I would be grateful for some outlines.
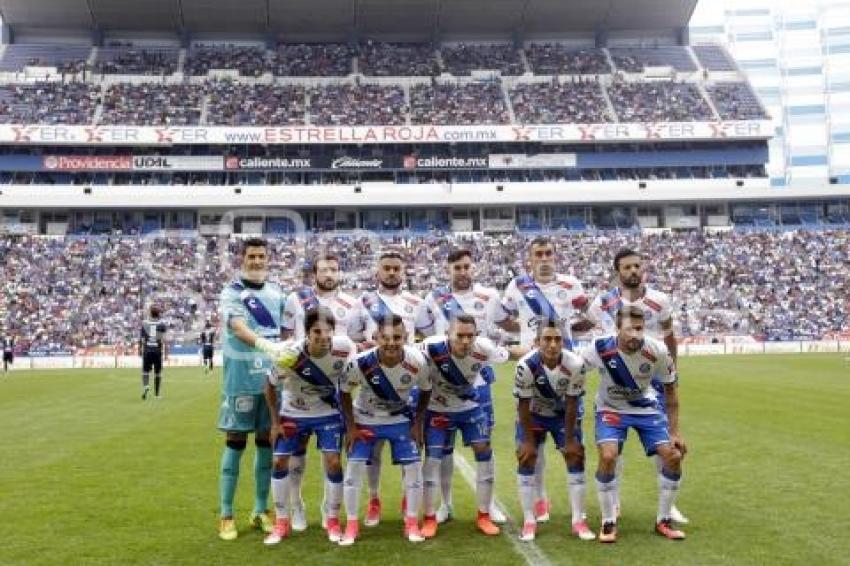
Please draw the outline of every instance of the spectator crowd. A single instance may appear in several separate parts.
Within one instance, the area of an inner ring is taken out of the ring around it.
[[[616,232],[555,235],[559,271],[576,275],[591,295],[610,287],[612,254],[625,245],[639,249],[649,261],[649,284],[672,295],[677,334],[684,337],[755,336],[768,340],[821,338],[848,331],[848,285],[845,260],[850,254],[850,232],[731,232],[713,235],[693,232],[656,235]],[[174,340],[192,343],[200,326],[207,320],[217,323],[217,297],[224,283],[237,275],[237,240],[225,238],[54,237],[7,236],[0,239],[3,330],[16,336],[22,352],[58,352],[109,344],[131,348],[136,343],[143,307],[154,302],[164,307]],[[355,294],[374,287],[374,263],[380,250],[399,250],[407,260],[407,288],[421,294],[446,281],[442,266],[449,251],[461,246],[474,251],[480,283],[503,289],[512,277],[523,272],[530,237],[519,234],[456,236],[439,233],[386,239],[344,236],[330,232],[297,240],[289,237],[271,239],[271,278],[290,290],[308,281],[309,263],[305,258],[328,251],[340,256],[343,288]]]

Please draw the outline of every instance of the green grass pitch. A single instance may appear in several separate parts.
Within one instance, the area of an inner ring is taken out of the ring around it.
[[[317,453],[311,449],[305,486],[310,528],[272,549],[261,545],[261,534],[244,529],[253,491],[252,444],[244,455],[236,506],[241,538],[228,544],[216,538],[218,462],[223,441],[215,426],[219,395],[219,372],[205,377],[199,369],[174,369],[165,373],[164,400],[140,402],[137,370],[58,370],[0,374],[0,515],[3,523],[0,564],[279,564],[292,561],[303,564],[523,564],[524,560],[507,536],[486,539],[475,532],[473,493],[458,473],[455,480],[456,520],[441,529],[436,539],[414,546],[401,539],[398,505],[400,486],[398,470],[385,468],[383,476],[384,520],[377,529],[364,529],[358,544],[346,549],[329,544],[318,525],[319,473]],[[652,534],[657,494],[653,464],[642,455],[635,434],[627,445],[620,540],[612,546],[581,542],[569,536],[565,465],[550,446],[547,456],[547,485],[554,508],[551,522],[540,526],[536,546],[552,564],[846,564],[848,559],[850,434],[850,364],[840,354],[693,358],[681,361],[682,428],[691,451],[686,460],[679,506],[691,519],[686,542],[670,542]],[[497,496],[515,517],[519,516],[514,473],[511,368],[502,367],[495,391],[497,414],[494,448],[497,461]],[[598,529],[598,508],[592,476],[596,461],[591,418],[583,429],[590,444],[588,467],[590,523]]]

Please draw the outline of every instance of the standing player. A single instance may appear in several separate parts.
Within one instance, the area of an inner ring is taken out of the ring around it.
[[[413,344],[418,329],[427,327],[430,323],[422,306],[423,300],[412,293],[401,289],[406,271],[402,256],[397,252],[384,252],[379,256],[376,277],[379,285],[376,291],[364,293],[361,297],[360,324],[365,340],[361,345],[361,349],[368,349],[374,345],[376,331],[390,315],[395,315],[401,318],[405,327],[408,344]],[[369,500],[365,522],[365,526],[375,526],[380,522],[381,506],[379,491],[383,441],[374,443],[374,452],[367,467],[367,478],[369,490]]]
[[[305,312],[322,306],[330,309],[335,319],[334,336],[350,336],[356,333],[360,324],[360,308],[356,299],[340,290],[340,268],[339,257],[332,255],[325,255],[317,258],[313,263],[314,286],[301,289],[288,294],[283,322],[284,338],[294,337],[299,340],[305,337],[304,326]]]
[[[3,359],[4,373],[8,372],[9,368],[14,362],[14,347],[15,341],[14,336],[8,334],[4,334],[2,339]]]
[[[149,382],[151,369],[154,371],[154,390],[155,398],[161,398],[160,392],[162,375],[163,357],[167,358],[167,346],[165,342],[166,325],[161,319],[161,308],[153,304],[149,310],[149,318],[143,321],[140,333],[139,351],[143,359],[142,368],[142,379],[143,391],[141,397],[143,401],[148,397],[150,390]]]
[[[272,367],[271,355],[277,355],[281,345],[275,343],[280,337],[280,327],[284,306],[284,294],[276,284],[267,281],[269,260],[267,241],[260,238],[249,238],[242,242],[240,276],[224,288],[220,300],[224,330],[223,345],[224,373],[222,401],[217,428],[226,433],[226,445],[222,456],[220,472],[220,499],[221,509],[219,535],[223,540],[235,540],[238,535],[233,512],[233,500],[237,485],[241,458],[247,444],[247,435],[253,432],[256,449],[254,465],[255,489],[254,509],[250,519],[252,525],[270,533],[274,523],[267,507],[271,478],[272,452],[270,442],[271,419],[264,396],[264,387]]]
[[[599,462],[596,477],[598,494],[602,518],[601,542],[611,543],[616,541],[617,534],[614,492],[616,486],[615,473],[619,447],[625,440],[628,428],[635,428],[647,455],[657,454],[662,458],[663,466],[658,476],[659,502],[655,528],[657,533],[671,540],[684,539],[686,534],[672,526],[671,510],[680,487],[682,470],[681,461],[688,449],[679,432],[679,405],[675,367],[665,345],[660,341],[644,336],[645,315],[638,307],[622,307],[615,315],[617,333],[594,339],[582,354],[588,365],[599,369],[600,381],[596,398],[596,442],[599,454]],[[659,407],[658,396],[651,383],[653,377],[664,385],[665,411]]]
[[[390,444],[393,463],[402,466],[406,507],[404,521],[404,534],[410,542],[423,542],[418,522],[422,485],[419,449],[423,439],[422,418],[429,401],[431,385],[428,374],[428,362],[418,348],[406,345],[408,338],[403,319],[396,314],[388,314],[376,332],[377,347],[361,353],[348,367],[341,385],[341,404],[346,426],[346,443],[349,448],[345,478],[344,497],[347,519],[345,533],[340,544],[346,546],[354,543],[359,533],[358,509],[366,461],[373,457],[375,442],[384,441]],[[406,401],[411,388],[419,386],[420,392],[418,405],[414,414]],[[352,391],[359,388],[356,401],[352,402]]]
[[[663,341],[675,365],[677,361],[677,342],[673,327],[671,301],[668,295],[645,284],[645,264],[640,254],[633,249],[623,248],[614,257],[614,270],[618,285],[595,298],[588,311],[589,317],[608,335],[616,332],[616,313],[623,307],[636,307],[644,313],[646,331],[652,337]],[[618,459],[616,474],[615,507],[619,515],[619,480],[622,474],[623,459],[622,454]],[[659,408],[664,409],[664,388],[660,382],[653,378],[653,385],[659,395]],[[675,522],[685,524],[689,521],[674,505],[670,513]],[[658,472],[661,472],[663,462],[660,456],[656,454],[655,459]]]
[[[523,357],[517,364],[515,382],[518,416],[516,434],[518,466],[517,475],[519,494],[525,522],[519,539],[532,542],[536,535],[537,516],[535,500],[537,496],[535,464],[546,435],[550,434],[557,449],[562,452],[567,466],[568,488],[572,517],[571,532],[582,540],[593,540],[595,536],[586,523],[586,485],[584,473],[585,462],[581,423],[578,419],[578,406],[584,390],[585,366],[582,357],[564,347],[564,327],[550,319],[541,323],[535,343],[537,347]]]
[[[325,307],[333,312],[335,321],[334,336],[355,336],[359,331],[359,305],[355,298],[340,291],[340,271],[339,258],[331,254],[317,257],[312,266],[315,283],[315,287],[305,287],[288,295],[283,322],[284,338],[294,337],[299,340],[305,337],[304,325],[305,313],[320,307]],[[307,436],[290,458],[290,491],[292,498],[292,530],[303,531],[308,526],[302,495],[303,472],[306,468]],[[325,523],[325,503],[328,497],[326,492],[322,507],[323,526]]]
[[[424,304],[425,313],[430,325],[419,329],[424,335],[447,335],[454,316],[465,314],[474,317],[478,334],[486,336],[488,331],[492,329],[496,309],[500,308],[498,290],[473,283],[475,272],[471,251],[464,249],[451,252],[447,257],[449,286],[436,289],[426,296]],[[440,461],[440,473],[441,503],[436,515],[438,523],[442,523],[452,518],[452,479],[454,467],[453,453],[456,430],[451,428],[444,455]],[[491,390],[491,385],[495,380],[495,373],[490,365],[483,364],[476,382],[477,403],[481,406],[488,420],[488,428],[492,430],[495,424]],[[490,510],[490,518],[497,523],[505,522],[506,518],[500,508],[494,504]]]
[[[573,276],[556,273],[555,245],[549,238],[537,237],[530,242],[528,262],[530,274],[515,277],[509,284],[502,299],[502,308],[498,310],[495,321],[503,330],[520,333],[520,345],[529,351],[533,345],[539,326],[548,320],[554,320],[561,325],[565,348],[573,349],[572,330],[581,331],[588,330],[593,324],[583,319],[583,313],[586,309],[589,301],[579,280]],[[540,450],[536,460],[536,484],[538,493],[535,505],[537,521],[544,522],[549,520],[549,502],[546,495],[544,478],[545,460],[544,451]],[[583,414],[583,404],[579,403],[579,420]]]
[[[214,349],[215,333],[209,320],[205,325],[204,329],[201,333],[199,339],[202,349],[204,372],[209,374],[213,369],[213,361]]]
[[[435,507],[438,481],[440,477],[441,463],[450,442],[454,442],[455,431],[460,430],[465,445],[472,447],[477,465],[476,479],[477,513],[477,528],[486,535],[497,535],[501,530],[491,521],[490,512],[493,502],[493,489],[495,469],[490,442],[490,425],[487,416],[478,401],[476,386],[483,367],[489,364],[506,362],[511,356],[506,349],[495,346],[489,339],[479,336],[475,317],[469,314],[457,313],[452,316],[448,336],[438,336],[427,339],[421,346],[428,359],[432,390],[425,423],[426,460],[424,467],[424,518],[422,534],[426,539],[436,535],[438,525]]]
[[[277,363],[282,371],[271,373],[265,391],[268,408],[273,415],[277,412],[278,402],[277,385],[283,385],[279,411],[280,417],[274,447],[274,468],[272,474],[272,487],[276,511],[275,530],[264,539],[265,544],[277,544],[290,533],[289,513],[291,482],[291,459],[314,433],[323,456],[328,514],[327,531],[330,542],[340,542],[341,534],[338,516],[343,492],[343,475],[340,457],[342,434],[342,422],[337,397],[339,385],[346,365],[354,360],[357,348],[347,336],[334,336],[336,321],[332,311],[324,307],[307,310],[304,323],[306,338],[287,343],[285,359]]]

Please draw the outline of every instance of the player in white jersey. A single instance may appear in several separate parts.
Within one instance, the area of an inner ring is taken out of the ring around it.
[[[602,521],[602,529],[599,536],[601,542],[614,543],[617,537],[616,514],[614,507],[615,472],[620,443],[624,442],[629,428],[635,428],[648,456],[657,453],[663,459],[663,467],[657,478],[660,490],[656,529],[657,533],[671,540],[685,539],[685,534],[672,526],[671,509],[680,486],[682,470],[682,458],[688,450],[679,430],[679,404],[675,366],[664,344],[658,340],[644,336],[644,312],[637,307],[623,307],[616,314],[617,334],[595,338],[582,354],[588,365],[599,369],[600,381],[596,398],[596,442],[599,454],[599,461],[596,478]],[[651,383],[654,378],[664,385],[665,410],[660,409],[658,395]]]
[[[583,314],[589,302],[580,281],[573,276],[555,273],[556,247],[550,239],[538,236],[529,243],[528,274],[516,277],[509,283],[502,300],[502,308],[497,312],[495,323],[508,332],[520,332],[520,345],[530,350],[536,337],[538,327],[544,320],[555,320],[562,326],[565,348],[573,349],[572,331],[587,331],[593,324],[585,319]],[[536,506],[537,522],[544,522],[549,520],[549,504],[545,488],[545,452],[541,451],[537,458],[536,484],[538,491]],[[579,405],[580,418],[583,411],[583,404]]]
[[[637,307],[645,314],[645,331],[652,337],[663,341],[667,347],[674,363],[677,363],[677,342],[673,327],[671,300],[668,295],[645,284],[645,262],[637,251],[625,247],[615,254],[613,265],[618,285],[596,297],[588,310],[588,316],[604,333],[609,334],[616,332],[616,313],[623,307]],[[615,506],[618,516],[620,511],[619,486],[624,461],[622,454],[618,460],[616,475]],[[689,520],[674,506],[670,514],[675,522],[686,524]],[[658,393],[663,397],[663,385],[653,379],[653,385]],[[662,460],[658,455],[654,457],[659,474],[662,466]],[[663,398],[660,405],[663,409]]]
[[[418,520],[422,489],[421,466],[418,446],[423,443],[422,419],[430,397],[431,386],[428,374],[428,362],[418,348],[406,345],[407,335],[403,321],[398,315],[389,314],[378,328],[376,335],[378,346],[362,353],[347,368],[341,386],[341,405],[346,427],[346,444],[348,448],[348,463],[346,468],[344,494],[347,522],[341,545],[353,544],[359,533],[358,509],[366,461],[372,457],[375,442],[384,441],[390,444],[393,463],[402,466],[405,497],[407,501],[404,520],[404,534],[410,542],[423,542]],[[408,404],[407,397],[412,387],[420,387],[419,404],[413,411]],[[354,389],[359,389],[356,400],[351,401]]]
[[[384,252],[379,256],[376,276],[378,285],[376,290],[364,293],[360,298],[359,313],[360,325],[363,331],[364,347],[373,347],[375,333],[385,317],[395,313],[403,319],[408,338],[408,343],[413,345],[417,329],[428,327],[429,322],[422,306],[424,300],[410,292],[402,289],[405,272],[405,266],[402,256],[397,252]]]
[[[354,336],[359,328],[361,311],[360,301],[340,290],[340,271],[339,258],[332,255],[325,255],[317,258],[312,265],[314,280],[314,287],[305,287],[291,293],[287,298],[283,323],[284,337],[300,339],[305,338],[304,325],[305,311],[323,306],[331,310],[337,323],[333,331],[336,336]]]
[[[479,403],[476,384],[479,380],[482,368],[490,364],[506,362],[510,357],[509,350],[497,346],[489,339],[478,335],[475,318],[471,314],[453,314],[448,334],[429,338],[423,342],[422,349],[428,359],[432,390],[425,422],[425,442],[427,456],[424,467],[424,517],[422,535],[427,539],[437,534],[436,500],[442,460],[450,441],[453,445],[456,431],[460,431],[465,445],[472,447],[476,462],[477,528],[486,535],[498,535],[501,529],[491,520],[490,512],[493,502],[493,488],[495,469],[490,441],[490,428],[487,416]]]
[[[435,289],[425,297],[424,307],[426,316],[430,324],[417,330],[427,336],[447,334],[453,317],[458,313],[466,314],[474,317],[478,334],[486,336],[493,328],[493,321],[500,306],[500,298],[498,290],[473,283],[475,272],[471,251],[464,249],[452,251],[447,257],[449,285]],[[441,504],[436,513],[437,523],[442,523],[452,518],[452,479],[454,467],[453,451],[455,435],[454,430],[446,445],[446,449],[440,465]],[[491,386],[495,379],[495,373],[490,365],[483,365],[476,385],[478,401],[486,415],[490,429],[494,428],[495,422],[491,392]],[[490,518],[498,524],[507,521],[499,506],[493,505],[490,511]]]
[[[324,255],[315,259],[312,266],[315,286],[302,288],[289,294],[287,298],[282,326],[285,339],[294,337],[299,340],[305,337],[304,323],[305,313],[321,306],[330,309],[335,319],[334,336],[355,336],[359,333],[360,318],[360,303],[353,297],[339,290],[340,282],[340,269],[338,256]],[[303,531],[307,525],[306,513],[302,495],[303,472],[306,468],[307,436],[290,459],[290,478],[292,502],[292,530]],[[322,502],[323,525],[325,525],[325,505],[327,497]]]
[[[276,544],[289,535],[290,523],[291,458],[315,433],[318,446],[322,452],[326,477],[327,517],[327,531],[330,542],[340,542],[341,530],[338,517],[342,497],[343,477],[340,455],[342,431],[342,422],[337,395],[344,369],[356,356],[356,345],[346,336],[334,336],[335,319],[332,311],[324,307],[307,310],[304,322],[306,338],[287,342],[286,349],[277,362],[278,372],[271,372],[265,391],[266,401],[273,415],[278,404],[277,387],[281,388],[278,424],[272,429],[275,433],[272,488],[276,511],[276,522],[273,532],[264,539],[265,544]]]
[[[538,328],[537,347],[521,358],[516,368],[514,395],[518,398],[516,434],[518,467],[517,472],[518,489],[524,520],[520,540],[533,541],[536,535],[536,462],[547,434],[551,435],[556,446],[565,459],[568,474],[568,490],[572,516],[572,533],[583,540],[593,540],[595,536],[586,523],[586,486],[584,474],[584,451],[581,424],[578,415],[580,397],[584,391],[585,365],[581,356],[565,348],[563,342],[563,328],[556,320],[544,320]]]
[[[416,329],[426,327],[429,323],[423,307],[422,299],[410,292],[402,289],[405,272],[405,266],[402,256],[397,252],[390,251],[381,253],[378,260],[376,276],[378,287],[376,291],[364,293],[360,299],[360,316],[362,333],[365,340],[361,345],[361,350],[374,346],[375,332],[387,317],[394,314],[402,318],[405,327],[408,344],[414,344]],[[379,492],[383,442],[377,442],[373,445],[375,451],[367,466],[367,478],[369,490],[369,499],[365,524],[369,526],[377,525],[380,520],[381,506]]]

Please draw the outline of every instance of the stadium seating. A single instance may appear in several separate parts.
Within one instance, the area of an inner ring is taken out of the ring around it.
[[[728,83],[718,83],[705,87],[708,92],[721,119],[726,120],[745,120],[766,119],[767,115],[760,103],[748,84],[741,82],[732,82]]]
[[[610,113],[600,84],[592,80],[560,83],[556,81],[537,83],[519,84],[510,91],[511,102],[517,119],[520,123],[534,124],[578,123],[601,123],[614,121],[614,117]]]
[[[22,71],[26,66],[56,67],[61,74],[71,74],[81,72],[85,67],[92,48],[88,46],[12,44],[7,46],[0,61],[0,72],[10,71],[15,72]]]
[[[146,47],[142,48],[131,46],[111,46],[99,48],[93,69],[97,73],[123,75],[170,75],[177,71],[179,58],[179,49],[172,47]]]
[[[651,258],[651,283],[674,296],[677,333],[684,336],[752,333],[770,339],[782,337],[815,338],[847,327],[846,285],[845,262],[850,243],[850,232],[794,232],[748,231],[711,235],[696,233],[645,235],[623,230],[602,235],[560,233],[557,237],[559,269],[576,274],[591,294],[609,286],[611,255],[622,246],[635,246]],[[91,235],[112,229],[104,219],[92,218],[85,235],[60,239],[23,236],[0,236],[0,284],[5,295],[17,298],[9,303],[5,325],[19,336],[23,350],[56,351],[106,344],[136,345],[140,304],[147,299],[163,303],[175,337],[186,331],[194,341],[191,325],[207,318],[216,319],[218,293],[232,272],[227,271],[236,254],[236,241],[223,238],[147,238]],[[453,236],[433,232],[435,219],[419,219],[430,235],[396,237],[386,242],[400,249],[412,266],[410,281],[415,292],[423,292],[439,283],[443,271],[431,269],[458,245],[474,249],[482,283],[503,288],[513,273],[521,272],[523,253],[533,235]],[[342,258],[343,286],[356,294],[373,285],[374,251],[368,240],[313,234],[304,248],[285,236],[272,241],[272,273],[288,290],[301,283],[302,260],[293,249],[317,249],[325,243]],[[595,219],[619,227],[634,221],[616,209]],[[279,236],[291,232],[290,222],[274,219],[267,228]],[[763,213],[756,209],[742,211],[735,220],[767,221]],[[399,226],[366,215],[374,231],[391,231]],[[559,219],[565,228],[585,226],[585,219],[567,214]],[[137,229],[145,235],[162,228],[156,219],[146,219]],[[535,215],[524,219],[525,228],[531,232],[539,228]],[[429,257],[427,264],[415,258]]]
[[[532,43],[525,47],[525,53],[532,71],[537,75],[581,75],[588,74],[597,75],[608,74],[612,71],[604,51],[600,49],[575,49],[564,45],[541,43]]]
[[[310,93],[310,123],[318,125],[400,125],[405,123],[406,106],[404,92],[400,87],[372,85],[363,85],[357,86],[343,85],[312,89]]]
[[[13,84],[0,87],[0,123],[65,124],[88,124],[92,122],[97,105],[98,90],[90,84],[74,82],[65,83],[45,82],[32,84]]]
[[[508,76],[522,75],[526,71],[518,50],[514,46],[505,44],[479,45],[463,43],[444,46],[441,50],[442,57],[445,70],[456,76],[468,75],[475,70],[498,70],[501,75]]]
[[[511,122],[501,85],[497,82],[487,82],[461,85],[445,84],[417,85],[411,89],[411,120],[413,124],[462,125],[487,124],[506,124]]]
[[[714,115],[710,107],[697,88],[693,84],[664,81],[659,82],[616,82],[608,88],[608,93],[620,122],[652,122],[675,121],[708,120],[714,119]]]
[[[732,59],[723,47],[716,45],[700,45],[692,47],[693,51],[701,65],[706,69],[710,71],[736,71],[737,67]]]

